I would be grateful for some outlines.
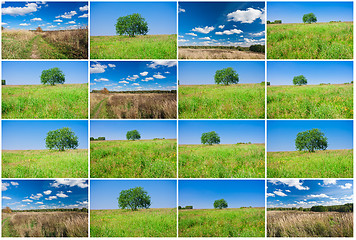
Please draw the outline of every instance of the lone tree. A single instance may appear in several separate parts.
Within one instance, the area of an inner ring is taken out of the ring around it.
[[[213,144],[219,144],[220,142],[220,138],[218,134],[214,131],[210,131],[212,132],[203,133],[201,137],[201,143],[204,144],[212,145]]]
[[[298,133],[295,142],[296,149],[300,151],[305,150],[311,152],[315,152],[315,150],[325,150],[328,146],[327,142],[327,138],[324,133],[323,133],[318,129],[313,129]]]
[[[216,84],[222,84],[227,85],[232,84],[236,84],[239,82],[239,78],[238,75],[234,69],[230,67],[229,67],[227,68],[226,68],[219,70],[216,71],[214,78]]]
[[[146,35],[148,32],[148,25],[144,18],[139,14],[138,13],[133,14],[117,18],[116,29],[116,33],[120,35],[128,35],[129,37],[133,37],[136,35]]]
[[[151,203],[151,199],[147,192],[141,187],[137,187],[126,190],[122,190],[118,199],[118,206],[122,209],[130,209],[134,211],[138,209],[143,209],[143,208],[147,209],[150,207]]]
[[[313,14],[315,13],[307,13],[309,14],[304,14],[303,17],[303,22],[306,23],[313,23],[317,22],[317,19],[315,15]]]
[[[43,70],[41,76],[41,83],[44,84],[49,84],[53,86],[56,84],[63,84],[65,81],[65,77],[64,73],[58,68],[56,67],[47,70]]]
[[[228,203],[223,199],[219,199],[221,200],[215,200],[214,203],[214,208],[217,209],[227,208],[228,207]]]
[[[306,80],[305,76],[301,75],[297,76],[296,75],[293,79],[293,84],[296,85],[300,86],[302,85],[306,85],[307,83],[307,78]]]
[[[139,140],[141,138],[140,133],[136,130],[131,130],[133,131],[128,131],[126,135],[127,140]]]
[[[78,138],[75,134],[71,129],[67,127],[63,127],[63,128],[47,132],[46,143],[46,147],[49,149],[58,149],[59,151],[63,151],[66,149],[76,149],[78,146]]]

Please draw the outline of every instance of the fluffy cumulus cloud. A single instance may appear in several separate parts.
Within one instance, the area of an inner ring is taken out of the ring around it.
[[[335,185],[337,182],[337,180],[333,179],[325,179],[327,180],[323,180],[323,184],[326,185]]]
[[[176,66],[177,64],[177,62],[175,61],[154,61],[149,64],[148,65],[149,68],[155,69],[161,66],[170,67]]]
[[[197,36],[197,34],[193,33],[186,33],[186,35],[195,36]]]
[[[44,199],[49,200],[57,199],[57,196],[50,196],[47,198]]]
[[[76,186],[80,188],[87,188],[88,186],[88,184],[86,180],[84,179],[57,179],[50,185],[53,187],[57,188],[62,185],[64,186],[68,186],[72,187]]]
[[[149,72],[145,71],[139,74],[142,76],[147,76],[149,74],[147,73]]]
[[[88,18],[88,14],[87,13],[79,16],[77,17],[79,18]]]
[[[32,24],[27,23],[22,23],[18,25],[23,26],[28,26]]]
[[[39,193],[35,195],[33,193],[30,197],[30,199],[37,200],[41,198],[42,196],[43,198],[43,194]]]
[[[303,186],[303,182],[301,180],[297,179],[281,179],[277,180],[270,180],[268,181],[275,185],[284,184],[290,187],[294,187],[299,190],[307,190],[311,189],[307,186]]]
[[[88,9],[88,5],[86,5],[84,6],[79,8],[80,11],[88,11],[89,7]]]
[[[187,11],[179,6],[178,7],[178,12],[181,13],[179,12],[184,12]]]
[[[160,74],[162,73],[158,73],[152,76],[157,79],[163,79],[167,77],[164,76]]]
[[[310,194],[312,195],[307,195],[307,197],[312,198],[330,198],[328,195],[324,194],[320,194],[314,195],[316,194]]]
[[[65,194],[61,191],[62,192],[60,192],[55,195],[61,198],[66,198],[69,196]]]
[[[99,82],[106,82],[110,80],[106,78],[100,78],[98,79],[94,79],[94,81]]]
[[[99,63],[94,63],[96,64],[92,64],[90,67],[90,71],[91,75],[93,73],[104,73],[106,68],[108,67],[105,65],[103,65]]]
[[[262,32],[254,33],[250,33],[250,35],[256,37],[265,36],[265,31],[260,31]]]
[[[19,16],[23,16],[30,13],[35,12],[36,12],[39,7],[36,3],[28,3],[24,6],[26,7],[11,7],[11,6],[6,8],[2,8],[2,14],[4,15]]]
[[[352,185],[351,183],[347,183],[344,185],[340,185],[340,188],[343,189],[351,189]]]
[[[69,11],[71,12],[66,12],[62,15],[55,17],[58,18],[71,19],[73,16],[77,14],[77,12],[75,11]]]
[[[29,202],[27,203],[33,202],[33,201],[29,199],[25,199],[21,201],[24,202]]]
[[[226,30],[222,32],[215,32],[216,35],[226,35],[239,34],[243,33],[243,31],[238,29],[233,29],[229,30]]]
[[[2,182],[2,191],[6,191],[10,185],[10,184],[6,182]]]
[[[18,186],[19,184],[20,183],[16,182],[11,181],[10,184],[14,186]]]
[[[267,193],[267,197],[275,197],[275,194],[271,193]]]
[[[286,194],[281,191],[283,190],[278,189],[272,193],[275,193],[273,194],[283,197],[288,196]]]
[[[112,68],[116,67],[116,65],[114,64],[108,64],[108,66]]]
[[[210,37],[202,37],[204,38],[200,38],[198,39],[205,40],[211,40]]]
[[[209,27],[207,26],[203,28],[199,27],[196,27],[190,31],[193,31],[201,33],[206,34],[214,30],[215,28],[213,26]]]
[[[59,19],[57,19],[52,22],[57,22],[60,23],[64,21],[60,19]]]
[[[45,195],[48,195],[52,193],[52,191],[51,190],[48,190],[43,192]]]
[[[222,29],[226,26],[224,25],[219,25],[218,28],[220,29]]]
[[[42,21],[42,19],[40,18],[35,18],[31,19],[31,21]]]
[[[128,83],[130,82],[126,81],[119,81],[119,83],[129,84]]]
[[[227,14],[228,21],[231,21],[245,23],[251,23],[255,21],[257,19],[261,19],[261,20],[264,25],[265,17],[265,11],[262,9],[247,8],[247,10],[237,10],[234,12]]]
[[[2,199],[8,200],[12,200],[11,199],[10,197],[3,196]]]

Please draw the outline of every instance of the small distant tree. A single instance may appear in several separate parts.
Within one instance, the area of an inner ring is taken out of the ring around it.
[[[100,92],[103,94],[109,94],[109,90],[107,88],[103,88]]]
[[[313,23],[317,22],[317,19],[314,13],[307,13],[309,14],[304,14],[303,17],[303,22],[306,23]]]
[[[217,209],[227,208],[228,207],[228,203],[223,199],[219,199],[221,200],[215,200],[214,203],[214,208]]]
[[[36,28],[36,32],[43,32],[42,28],[39,26]]]
[[[305,76],[301,75],[297,76],[296,75],[293,79],[293,84],[296,85],[300,86],[302,85],[306,85],[307,83],[307,78],[306,80]]]
[[[128,131],[126,135],[127,140],[139,140],[141,138],[140,133],[136,130],[131,130],[133,131]]]
[[[6,85],[6,80],[2,80],[2,85]]]
[[[118,199],[118,206],[122,209],[130,209],[134,211],[138,209],[143,209],[143,208],[147,209],[150,207],[151,203],[151,199],[147,192],[141,187],[137,187],[126,190],[122,190]]]
[[[63,84],[65,81],[65,77],[64,73],[58,68],[56,67],[47,70],[43,70],[41,76],[41,83],[44,84],[49,84],[53,86],[56,84]]]
[[[117,18],[116,29],[116,33],[120,35],[128,35],[129,37],[133,37],[136,35],[146,35],[148,32],[148,25],[144,18],[139,14],[138,13],[133,14]]]
[[[51,131],[50,130],[47,134],[46,141],[46,148],[51,149],[58,149],[59,151],[63,151],[67,149],[76,149],[78,146],[78,138],[75,134],[70,128],[66,127],[63,128]]]
[[[227,85],[232,84],[236,84],[239,82],[239,78],[238,75],[234,69],[230,67],[229,67],[227,68],[226,68],[219,70],[216,71],[214,78],[216,84],[222,84]]]
[[[328,147],[327,138],[324,133],[323,133],[318,129],[311,129],[313,130],[309,130],[302,132],[298,133],[295,142],[296,149],[300,151],[305,150],[309,152],[315,152],[315,150],[324,150]]]
[[[219,144],[220,142],[220,138],[218,134],[214,131],[210,131],[212,132],[203,133],[201,137],[201,143],[204,144],[212,145],[213,144]]]
[[[5,207],[2,211],[5,213],[12,213],[12,211],[10,207]]]

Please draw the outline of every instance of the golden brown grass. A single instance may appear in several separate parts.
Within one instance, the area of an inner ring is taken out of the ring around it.
[[[268,211],[267,216],[267,236],[270,237],[353,237],[353,213],[325,212],[319,212],[321,213],[313,212],[289,211]]]
[[[230,49],[203,49],[183,48],[179,48],[178,55],[179,55],[179,59],[264,59],[266,54],[262,53],[258,53],[247,51],[242,51]]]

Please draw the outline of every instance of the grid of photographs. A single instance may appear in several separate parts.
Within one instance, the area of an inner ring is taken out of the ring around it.
[[[163,237],[167,238],[230,237],[353,237],[354,120],[353,105],[354,94],[353,83],[354,70],[353,1],[206,1],[57,1],[32,2],[16,1],[2,1],[1,62],[1,208],[1,237],[117,237]]]

